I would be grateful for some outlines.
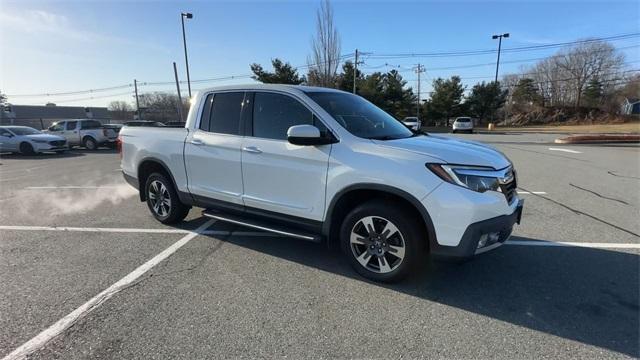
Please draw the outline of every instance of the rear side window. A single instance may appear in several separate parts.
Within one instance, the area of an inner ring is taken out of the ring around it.
[[[222,93],[214,94],[212,103],[209,121],[209,131],[215,133],[238,135],[240,131],[240,118],[244,96],[244,92],[231,92],[227,93]]]
[[[81,124],[81,128],[84,129],[93,129],[100,128],[102,127],[102,123],[98,121],[94,120],[89,120],[87,121],[82,121]]]
[[[209,94],[206,98],[205,100],[204,107],[201,117],[199,129],[203,130],[204,131],[209,131],[209,122],[212,102],[213,100],[213,94]]]
[[[314,125],[314,118],[311,112],[298,101],[288,96],[274,93],[263,93],[257,92],[254,99],[253,120],[253,136],[263,138],[282,140],[287,140],[287,131],[291,126],[305,124]]]

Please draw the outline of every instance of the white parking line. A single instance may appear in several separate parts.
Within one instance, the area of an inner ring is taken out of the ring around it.
[[[192,232],[191,230],[181,229],[128,228],[113,228],[91,227],[63,227],[41,226],[20,226],[0,225],[0,230],[27,231],[44,231],[93,232],[116,233],[150,233],[183,234],[187,234]],[[199,233],[203,235],[213,235],[224,236],[228,235],[243,236],[257,236],[268,237],[281,236],[279,235],[267,232],[247,231],[236,231],[204,230]]]
[[[110,185],[111,186],[33,186],[27,187],[24,189],[31,190],[42,190],[63,189],[99,189],[118,188],[118,186],[114,186]]]
[[[33,338],[16,349],[4,358],[3,360],[23,359],[44,346],[52,339],[60,334],[80,319],[88,314],[117,293],[131,285],[131,284],[156,265],[166,259],[202,232],[217,220],[211,219],[192,232],[191,232],[120,280],[85,303]]]
[[[547,194],[546,192],[540,191],[530,191],[532,192],[526,191],[517,191],[518,194]]]
[[[562,242],[550,241],[528,240],[509,240],[505,242],[505,245],[534,246],[562,247],[575,247],[598,248],[621,249],[640,249],[640,244],[624,243],[600,243],[578,242]]]
[[[583,153],[579,151],[562,148],[555,148],[549,147],[551,148],[547,148],[551,151],[559,151],[571,153],[578,154]]]

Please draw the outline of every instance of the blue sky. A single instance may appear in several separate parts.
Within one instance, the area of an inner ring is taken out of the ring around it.
[[[250,74],[249,65],[254,62],[268,65],[271,58],[278,57],[295,65],[304,65],[310,52],[310,41],[315,29],[315,13],[320,1],[217,1],[179,2],[157,1],[0,1],[0,91],[6,94],[35,94],[92,89],[131,84],[134,78],[141,82],[169,81],[173,79],[172,61],[177,61],[181,78],[185,80],[180,20],[180,11],[194,12],[194,18],[186,23],[191,76],[192,80]],[[371,53],[419,53],[456,50],[494,49],[497,45],[491,34],[509,32],[512,36],[503,42],[504,48],[570,41],[587,37],[601,37],[640,32],[640,2],[588,1],[497,1],[422,1],[404,2],[382,1],[334,1],[335,22],[342,38],[342,54],[352,53],[355,48]],[[420,61],[427,69],[422,88],[429,91],[431,79],[457,74],[471,79],[465,81],[470,88],[482,76],[490,80],[495,70],[494,65],[448,70],[434,70],[443,67],[490,63],[495,61],[495,54],[452,58],[410,58],[387,60],[365,58],[364,72],[390,69],[398,65],[411,86],[416,87],[416,75],[409,69]],[[132,101],[132,88],[126,87],[109,91],[62,96],[9,97],[13,104],[43,104],[50,101],[63,105],[105,106],[112,100]],[[556,50],[502,54],[501,74],[517,71],[533,61],[511,62],[552,55]],[[640,39],[636,38],[612,42],[623,49],[630,69],[640,68]],[[194,89],[225,84],[251,82],[248,78],[192,84]],[[141,86],[140,91],[175,91],[174,85]]]

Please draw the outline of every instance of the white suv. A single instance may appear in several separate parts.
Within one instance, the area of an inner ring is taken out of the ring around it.
[[[120,132],[121,166],[126,180],[140,191],[140,200],[146,201],[151,214],[162,223],[174,223],[183,220],[192,206],[202,207],[204,216],[303,240],[326,243],[330,246],[340,246],[355,270],[364,276],[379,281],[396,281],[409,274],[425,255],[466,258],[499,246],[510,236],[514,224],[520,221],[522,202],[517,198],[515,173],[512,163],[500,152],[486,145],[444,137],[414,133],[387,113],[357,95],[332,89],[283,85],[247,85],[213,88],[197,93],[184,128],[158,127],[124,127]]]
[[[453,133],[460,132],[465,132],[472,133],[474,128],[473,121],[471,118],[467,117],[457,117],[453,124],[452,131]]]

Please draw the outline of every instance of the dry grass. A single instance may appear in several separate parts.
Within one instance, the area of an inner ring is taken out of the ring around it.
[[[537,126],[509,127],[497,127],[494,131],[503,132],[523,132],[560,133],[567,133],[576,134],[585,133],[592,134],[597,133],[608,134],[633,133],[640,133],[640,122],[628,122],[630,123],[612,124],[577,125],[559,125]]]

